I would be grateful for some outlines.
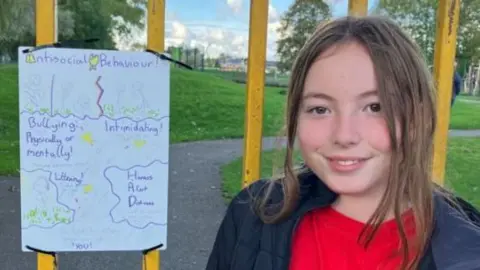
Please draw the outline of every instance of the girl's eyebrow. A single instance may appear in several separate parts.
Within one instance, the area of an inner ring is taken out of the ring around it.
[[[307,93],[303,95],[303,99],[305,100],[310,99],[322,99],[330,101],[334,101],[335,99],[332,97],[324,93],[315,91],[307,91]],[[357,98],[360,99],[364,99],[370,97],[376,97],[378,96],[378,92],[375,88],[374,90],[368,90],[357,95]]]
[[[309,92],[304,95],[303,98],[304,100],[311,99],[323,99],[331,101],[332,101],[335,99],[330,96],[326,94],[318,92],[312,91],[314,92]]]
[[[362,99],[370,97],[377,97],[378,95],[378,91],[375,89],[373,90],[366,91],[358,95],[357,97]]]

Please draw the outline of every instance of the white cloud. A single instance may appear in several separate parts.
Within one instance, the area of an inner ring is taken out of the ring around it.
[[[276,59],[276,54],[277,46],[276,42],[277,42],[279,36],[277,32],[280,26],[280,21],[275,21],[277,22],[272,22],[268,24],[268,28],[267,47],[267,58],[268,60],[272,60]]]
[[[276,59],[276,54],[277,46],[276,42],[278,39],[278,34],[277,32],[281,24],[280,23],[280,16],[277,11],[275,7],[270,4],[269,6],[268,15],[269,21],[268,19],[267,46],[267,58],[268,60],[272,60]]]
[[[166,48],[169,46],[179,46],[196,47],[211,57],[217,57],[221,52],[236,57],[248,57],[248,50],[249,26],[248,21],[235,23],[220,23],[217,21],[182,21],[173,13],[167,13],[166,27],[165,32],[165,42]],[[277,30],[280,26],[280,17],[277,10],[271,5],[269,5],[268,33],[267,34],[267,60],[275,60],[276,48],[276,42],[278,38]],[[136,43],[146,44],[147,38],[147,32],[146,31],[139,31],[135,33],[127,39],[121,39],[119,49],[131,49],[132,45]],[[242,0],[226,0],[230,7],[242,8]]]
[[[189,47],[197,47],[211,57],[217,57],[221,52],[236,57],[248,57],[248,37],[249,39],[248,27],[220,26],[215,25],[215,22],[210,23],[206,22],[200,23],[185,24],[175,21],[170,24],[171,30],[166,32],[166,46],[177,46],[183,44]],[[276,48],[276,41],[278,37],[277,30],[281,22],[277,19],[271,19],[268,24],[267,43],[267,60],[275,60]],[[170,27],[167,22],[167,29]]]
[[[185,25],[184,25],[178,21],[173,21],[172,24],[172,38],[185,40],[187,38],[188,32],[188,31]]]
[[[183,44],[188,47],[196,47],[211,57],[217,57],[221,52],[236,57],[244,57],[247,55],[248,41],[248,31],[244,30],[238,30],[226,27],[216,26],[213,24],[192,24],[188,25],[184,24],[180,26],[177,21],[175,28],[172,23],[172,30],[167,33],[166,38],[166,46]]]
[[[243,0],[227,0],[227,5],[232,9],[234,13],[238,13],[241,12],[243,4]]]
[[[278,12],[275,7],[274,7],[270,4],[269,3],[268,12],[269,22],[277,22],[280,18]]]
[[[223,30],[218,28],[213,28],[206,30],[208,31],[208,35],[207,35],[209,40],[207,41],[212,42],[220,42],[225,39],[225,34]]]

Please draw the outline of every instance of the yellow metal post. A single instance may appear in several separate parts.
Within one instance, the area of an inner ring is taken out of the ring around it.
[[[56,24],[56,0],[36,0],[35,4],[36,12],[35,10],[36,18],[35,28],[36,30],[36,45],[40,45],[49,44],[53,43],[57,41]],[[37,253],[37,270],[55,270],[55,261],[53,256],[39,253]]]
[[[36,44],[39,45],[50,44],[56,42],[56,0],[36,0]]]
[[[160,254],[159,250],[153,250],[151,251],[145,255],[143,255],[144,257],[142,270],[159,270],[160,268]]]
[[[164,51],[164,46],[165,38],[164,40],[165,32],[165,0],[148,0],[148,14],[147,18],[148,22],[147,30],[148,28],[147,44],[148,48],[155,51],[160,52]]]
[[[444,181],[447,151],[448,131],[449,127],[453,77],[454,73],[454,62],[456,51],[456,42],[460,8],[460,0],[440,0],[437,15],[437,22],[434,58],[434,75],[437,88],[437,125],[434,142],[433,177],[438,184],[443,185]]]
[[[148,0],[147,29],[147,48],[154,51],[159,52],[164,52],[164,48],[165,24],[165,0]],[[143,256],[143,270],[160,270],[160,254],[159,250],[153,250]]]
[[[363,16],[367,15],[368,11],[368,0],[348,0],[348,8],[349,10],[348,11],[349,15],[359,16]]]
[[[263,107],[264,99],[265,65],[266,59],[267,37],[268,11],[269,0],[250,0],[250,15],[249,38],[247,73],[247,91],[246,96],[245,119],[244,153],[242,179],[243,177],[243,186],[246,186],[260,177],[260,160],[262,144]]]

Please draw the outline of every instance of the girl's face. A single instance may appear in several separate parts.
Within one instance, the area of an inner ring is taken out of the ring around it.
[[[351,43],[330,50],[321,55],[311,67],[306,78],[299,114],[297,135],[298,143],[306,163],[325,183],[331,189],[341,195],[356,196],[382,196],[387,182],[387,174],[391,156],[390,141],[388,130],[378,95],[377,87],[373,64],[367,51],[360,45],[356,43]]]

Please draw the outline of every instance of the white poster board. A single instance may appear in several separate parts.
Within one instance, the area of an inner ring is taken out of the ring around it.
[[[22,52],[24,48],[19,48],[19,79],[21,202],[22,250],[27,251],[26,245],[39,249],[58,252],[73,251],[102,251],[143,250],[162,244],[166,250],[168,186],[170,75],[169,63],[148,52],[128,52],[55,48],[40,49],[29,53]]]

